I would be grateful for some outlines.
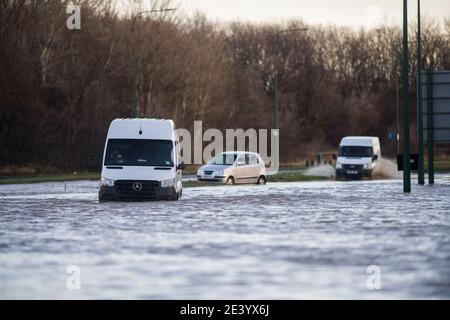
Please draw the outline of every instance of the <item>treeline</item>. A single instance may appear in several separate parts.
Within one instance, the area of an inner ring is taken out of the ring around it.
[[[343,135],[380,135],[385,152],[393,149],[393,143],[386,140],[389,132],[395,131],[396,82],[400,76],[402,42],[401,29],[396,26],[384,26],[371,30],[356,30],[344,27],[307,25],[301,21],[290,21],[278,24],[257,24],[235,23],[220,25],[210,22],[200,14],[188,17],[177,11],[141,16],[136,20],[136,34],[139,46],[139,101],[141,116],[174,119],[177,127],[191,129],[195,120],[203,120],[203,128],[272,128],[275,87],[278,83],[279,119],[282,162],[301,160],[307,152],[334,149]],[[130,16],[113,8],[110,1],[78,1],[81,8],[81,30],[69,30],[66,26],[68,0],[1,0],[0,6],[0,166],[29,167],[39,171],[90,169],[99,165],[108,124],[116,117],[132,117],[133,71],[132,59],[133,37]],[[423,25],[423,66],[428,69],[450,69],[450,19],[442,22],[427,18]],[[410,83],[411,119],[415,119],[415,45],[410,46]],[[168,1],[153,2],[156,9],[173,5]],[[410,41],[415,41],[415,26],[411,25]],[[413,121],[411,132],[414,141],[415,126]]]

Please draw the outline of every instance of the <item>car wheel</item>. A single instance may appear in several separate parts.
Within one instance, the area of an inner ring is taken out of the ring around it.
[[[234,177],[230,176],[232,177],[230,177],[226,180],[226,184],[229,185],[235,185],[235,181]]]
[[[265,185],[266,183],[266,177],[264,176],[260,176],[257,181],[258,186],[260,184]]]

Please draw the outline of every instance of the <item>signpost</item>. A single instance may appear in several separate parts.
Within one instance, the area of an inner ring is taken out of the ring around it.
[[[417,94],[417,120],[418,155],[418,185],[424,185],[424,154],[423,131],[423,119],[422,115],[423,111],[422,104],[422,94],[421,85],[422,81],[421,72],[422,68],[421,63],[422,56],[421,51],[421,21],[420,0],[418,0],[417,3],[417,58],[416,56],[417,64],[417,79],[416,84]]]
[[[410,161],[410,151],[409,110],[409,92],[408,65],[409,61],[408,52],[408,30],[407,7],[407,0],[403,0],[403,62],[402,72],[403,92],[403,191],[407,193],[411,192],[411,184]]]
[[[421,83],[422,102],[424,107],[422,112],[423,128],[423,138],[428,146],[428,172],[429,184],[434,184],[434,143],[450,143],[450,70],[444,71],[428,71],[422,72]]]

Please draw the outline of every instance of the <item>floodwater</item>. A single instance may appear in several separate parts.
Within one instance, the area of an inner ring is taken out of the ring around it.
[[[0,298],[101,299],[129,298],[144,299],[272,299],[333,298],[338,299],[431,298],[450,299],[450,174],[437,176],[436,185],[419,187],[414,183],[412,194],[402,194],[401,180],[378,180],[374,181],[273,183],[262,186],[232,186],[185,188],[183,200],[176,202],[121,203],[97,203],[98,182],[49,183],[0,186]],[[80,290],[67,287],[67,280],[79,275]],[[76,265],[80,273],[69,275],[67,267]]]

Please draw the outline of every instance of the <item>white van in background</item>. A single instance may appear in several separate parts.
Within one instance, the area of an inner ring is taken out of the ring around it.
[[[339,146],[339,152],[336,161],[336,179],[347,178],[358,178],[365,177],[372,178],[372,173],[374,169],[378,164],[381,157],[381,149],[379,139],[378,137],[360,136],[349,136],[342,139]]]
[[[134,200],[178,200],[182,194],[182,178],[181,171],[184,166],[181,160],[179,147],[173,120],[143,119],[137,119],[116,119],[110,124],[105,145],[101,177],[101,184],[99,192],[99,201],[123,200],[127,201]]]

